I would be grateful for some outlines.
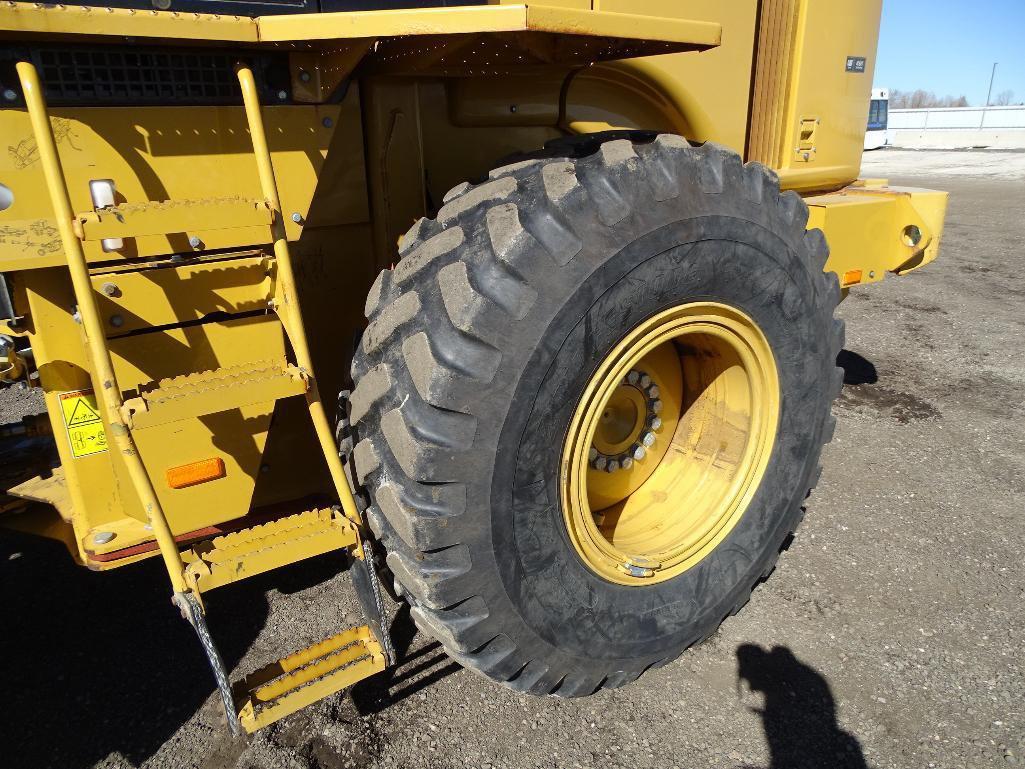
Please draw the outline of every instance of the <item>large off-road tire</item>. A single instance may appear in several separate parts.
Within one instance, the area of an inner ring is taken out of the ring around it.
[[[647,668],[673,659],[744,605],[754,585],[770,572],[817,478],[820,452],[835,427],[829,410],[842,381],[835,363],[844,331],[832,315],[840,297],[836,276],[823,271],[828,249],[819,230],[806,232],[807,208],[795,193],[781,193],[774,173],[715,145],[693,147],[679,137],[663,135],[646,142],[608,141],[585,157],[531,159],[493,171],[488,181],[451,190],[435,219],[421,219],[402,240],[398,266],[379,275],[366,302],[368,325],[353,363],[352,423],[358,440],[353,457],[358,477],[370,493],[369,524],[386,547],[389,566],[418,626],[462,664],[523,692],[577,696],[630,682]],[[621,405],[636,416],[623,445],[606,448],[597,437],[618,424],[614,412]],[[617,503],[602,512],[611,483]]]

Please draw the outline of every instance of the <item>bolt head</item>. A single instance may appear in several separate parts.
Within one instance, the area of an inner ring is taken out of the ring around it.
[[[627,376],[627,382],[632,385],[636,385],[640,379],[641,375],[637,370],[631,370]]]
[[[202,244],[201,239],[197,236],[191,236],[189,239],[189,244],[193,249],[197,249],[201,248]]]
[[[655,399],[659,397],[660,393],[660,389],[657,385],[651,384],[647,389],[647,391],[649,398]]]
[[[286,91],[284,90],[280,90],[277,95],[280,101],[281,100],[286,100],[288,95]]]
[[[599,453],[597,449],[593,447],[589,451],[589,462],[594,462],[597,458]]]
[[[291,220],[300,225],[303,221],[302,215],[298,212],[293,212],[291,215]]]
[[[322,125],[326,128],[331,128],[333,125],[333,120],[329,117],[325,117],[322,121]]]
[[[610,473],[617,471],[620,467],[618,460],[613,459],[608,461],[605,470]]]
[[[646,447],[650,447],[656,442],[656,437],[654,433],[649,431],[644,434],[641,440],[642,444]]]
[[[607,463],[607,459],[603,456],[599,456],[592,464],[593,468],[600,471],[606,469]]]
[[[115,314],[110,317],[109,322],[112,327],[119,328],[124,325],[124,320],[123,316],[119,314]]]
[[[17,98],[17,93],[12,89],[7,88],[3,92],[3,97],[5,101],[15,101]]]
[[[642,388],[647,388],[651,386],[652,382],[651,377],[647,374],[643,372],[640,376],[639,383]]]
[[[104,295],[109,297],[113,297],[118,296],[120,292],[116,284],[110,282],[106,282],[101,286],[101,290]]]
[[[662,426],[663,423],[660,417],[655,416],[650,419],[650,428],[653,430],[659,430]]]
[[[639,461],[643,459],[646,454],[646,450],[644,446],[638,445],[634,447],[632,455],[634,460]]]
[[[633,458],[629,456],[625,456],[620,459],[620,464],[622,469],[629,470],[632,466],[633,462]]]
[[[93,540],[94,544],[103,545],[112,541],[116,537],[115,533],[107,531],[102,531],[94,533]]]
[[[301,82],[306,83],[310,82],[311,76],[308,71],[302,70],[299,74],[299,78]]]
[[[659,399],[654,399],[650,404],[651,412],[657,415],[661,413],[663,406],[663,402]]]

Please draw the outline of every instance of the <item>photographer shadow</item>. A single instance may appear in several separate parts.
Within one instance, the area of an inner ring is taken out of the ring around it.
[[[771,757],[770,769],[869,769],[857,738],[841,728],[837,721],[836,703],[828,682],[819,672],[798,660],[790,649],[780,646],[767,650],[755,644],[745,644],[737,647],[738,683],[746,682],[751,690],[764,694],[764,707],[750,709],[761,717]]]

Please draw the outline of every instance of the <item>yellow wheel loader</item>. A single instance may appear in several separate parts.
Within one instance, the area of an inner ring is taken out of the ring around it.
[[[0,377],[42,391],[47,413],[1,428],[0,525],[60,540],[85,568],[105,571],[159,556],[167,569],[173,603],[195,630],[210,662],[232,732],[253,731],[383,669],[393,661],[380,584],[407,601],[416,624],[461,664],[523,693],[580,696],[624,684],[672,660],[741,608],[797,524],[833,428],[843,330],[833,311],[849,287],[911,272],[937,256],[947,195],[858,178],[879,26],[880,0],[562,0],[491,2],[359,0],[118,0],[105,5],[1,1],[0,10]],[[203,597],[216,588],[333,551],[345,551],[367,622],[289,655],[232,686],[208,628]]]

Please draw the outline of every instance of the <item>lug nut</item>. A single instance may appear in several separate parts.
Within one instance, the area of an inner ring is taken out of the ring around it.
[[[589,454],[589,462],[593,462],[598,458],[598,453],[597,448],[591,447]]]
[[[592,464],[593,468],[600,471],[606,469],[607,461],[604,456],[599,456]]]
[[[649,421],[649,425],[652,430],[659,430],[662,426],[662,422],[661,418],[657,416],[653,416]]]
[[[633,458],[629,456],[625,456],[620,459],[620,464],[623,469],[629,470],[632,466],[633,462]]]
[[[631,370],[627,376],[627,382],[632,385],[636,385],[641,378],[641,374],[635,370]]]
[[[642,388],[648,388],[652,382],[651,378],[647,373],[641,374],[639,382]]]
[[[636,445],[633,449],[633,459],[639,461],[643,459],[646,455],[646,451],[645,447],[640,445]]]
[[[650,402],[650,408],[652,412],[656,415],[660,413],[663,407],[662,401],[660,399],[656,399]]]
[[[651,386],[647,388],[647,393],[650,398],[654,399],[658,398],[660,394],[660,388],[656,385],[652,384]]]
[[[608,461],[605,470],[610,473],[614,472],[619,469],[619,463],[617,460],[613,459]]]
[[[656,436],[651,432],[647,432],[643,434],[641,441],[644,446],[650,448],[654,444],[656,440]]]

